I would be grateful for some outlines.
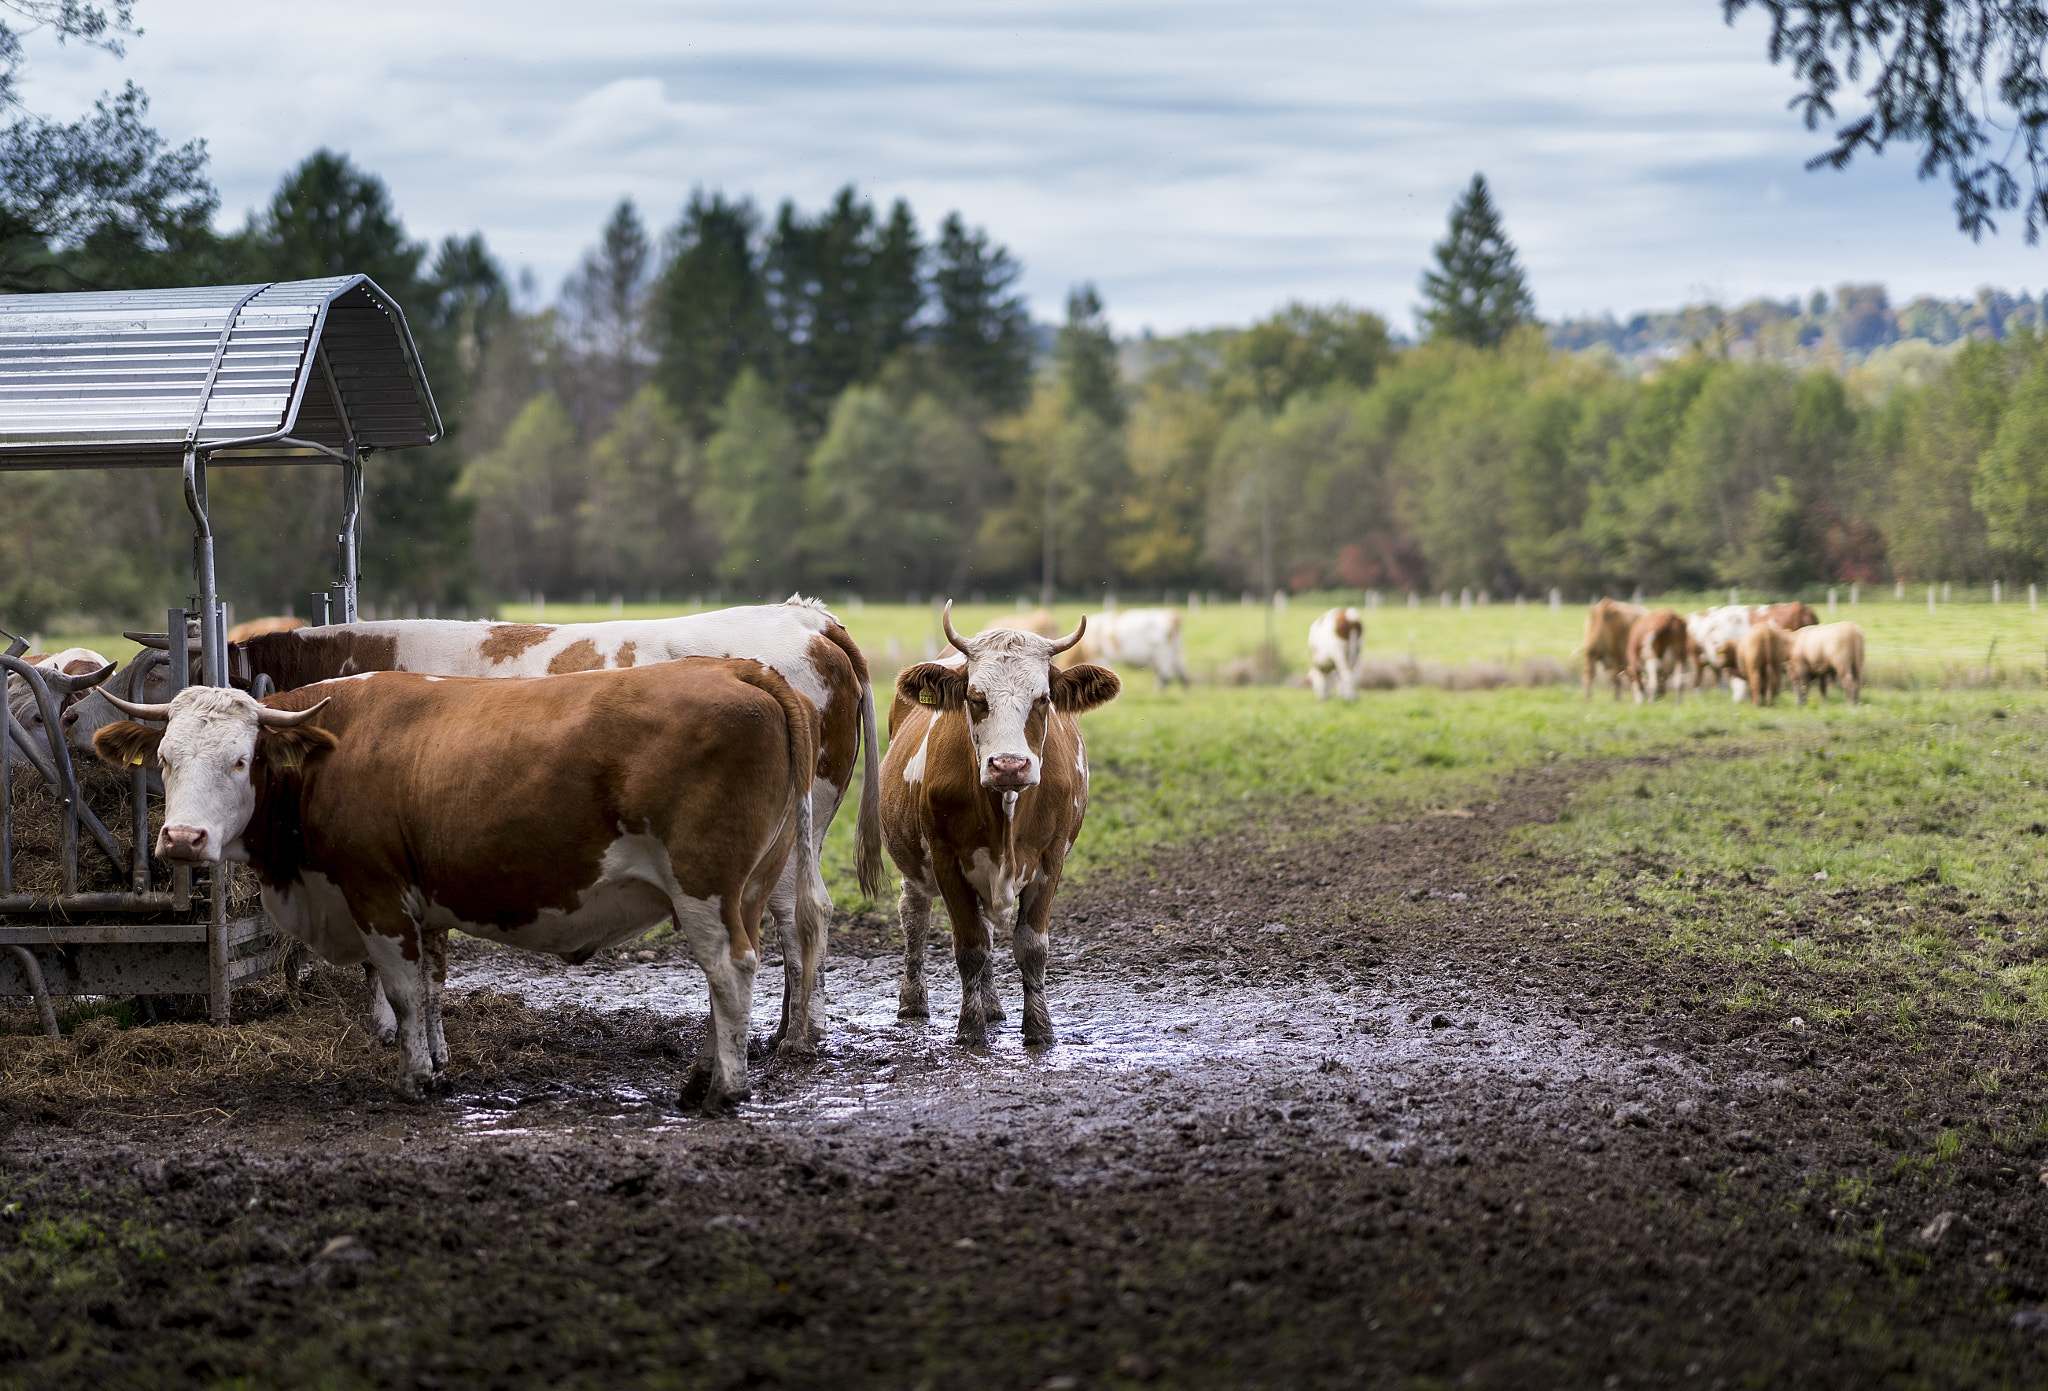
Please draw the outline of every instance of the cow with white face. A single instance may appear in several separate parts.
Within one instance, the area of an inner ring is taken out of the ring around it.
[[[578,962],[670,918],[708,978],[712,1021],[681,1098],[717,1111],[746,1095],[747,1026],[763,915],[787,864],[795,859],[802,950],[795,1018],[805,1018],[831,911],[817,868],[811,792],[819,741],[817,709],[783,677],[755,661],[704,658],[530,680],[456,679],[384,671],[257,700],[240,691],[199,686],[162,705],[118,704],[134,718],[166,721],[161,731],[127,720],[100,730],[95,747],[109,763],[160,765],[167,791],[157,853],[172,863],[248,862],[258,873],[266,915],[337,964],[371,964],[396,1011],[402,1087],[411,1095],[448,1061],[438,1005],[450,929]]]
[[[899,1018],[929,1017],[923,961],[933,899],[944,899],[963,991],[956,1039],[966,1046],[985,1046],[988,1021],[1004,1018],[994,983],[991,950],[997,934],[1013,920],[1013,949],[1023,978],[1025,1043],[1038,1048],[1055,1042],[1043,984],[1051,908],[1063,865],[1086,816],[1087,755],[1076,716],[1116,697],[1121,685],[1115,673],[1089,664],[1060,670],[1052,659],[1081,641],[1088,622],[1058,641],[1016,630],[990,629],[969,640],[952,629],[949,603],[942,618],[946,635],[963,657],[914,665],[900,673],[890,719],[891,743],[882,769],[883,842],[903,877],[899,914],[905,935],[905,976],[899,991]]]

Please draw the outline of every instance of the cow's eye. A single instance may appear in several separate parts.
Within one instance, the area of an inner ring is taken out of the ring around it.
[[[248,760],[246,756],[236,758],[233,767],[234,771],[243,771],[247,769],[248,765]]]

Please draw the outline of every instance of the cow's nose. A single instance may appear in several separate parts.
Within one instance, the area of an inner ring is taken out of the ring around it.
[[[988,767],[994,782],[1001,783],[1022,783],[1029,768],[1029,760],[1023,757],[1009,755],[991,757],[988,761]]]
[[[79,712],[75,705],[66,709],[61,717],[61,725],[67,732],[75,727],[80,717]]]
[[[197,861],[206,859],[205,852],[209,833],[203,828],[179,825],[167,825],[162,828],[160,836],[161,843],[159,853],[164,859]]]

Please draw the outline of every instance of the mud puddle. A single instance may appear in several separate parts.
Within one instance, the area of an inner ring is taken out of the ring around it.
[[[1478,989],[1454,976],[1419,973],[1373,982],[1234,985],[1202,972],[1168,969],[1132,974],[1106,955],[1082,949],[1049,962],[1048,993],[1060,1042],[1048,1049],[1025,1049],[1015,1026],[996,1025],[987,1050],[955,1046],[949,1024],[897,1020],[898,958],[834,957],[825,974],[831,1034],[816,1063],[756,1070],[756,1092],[734,1118],[744,1126],[803,1134],[976,1133],[997,1122],[1027,1119],[1036,1138],[1076,1137],[1134,1125],[1243,1123],[1243,1108],[1314,1094],[1373,1124],[1331,1132],[1330,1141],[1393,1164],[1459,1154],[1463,1141],[1446,1130],[1480,1117],[1410,1108],[1415,1099],[1457,1093],[1489,1097],[1487,1123],[1532,1131],[1595,1105],[1609,1117],[1617,1104],[1647,1120],[1697,1098],[1712,1082],[1707,1070],[1665,1050],[1621,1045],[1552,1008],[1539,990]],[[709,1006],[702,975],[686,961],[560,967],[510,953],[496,953],[451,967],[450,992],[485,990],[521,996],[529,1008],[637,1011],[700,1021]],[[613,1123],[655,1132],[686,1131],[707,1123],[674,1110],[659,1090],[638,1082],[580,1098],[575,1114],[537,1112],[517,1098],[456,1098],[450,1105],[460,1132],[478,1136],[532,1135],[553,1113],[565,1124],[587,1124],[593,1106]],[[934,951],[927,968],[934,1020],[951,1021],[959,1004],[948,956]],[[758,1044],[778,1023],[779,991],[757,991],[752,1030]],[[998,974],[1008,1009],[1017,1005],[1017,987]]]

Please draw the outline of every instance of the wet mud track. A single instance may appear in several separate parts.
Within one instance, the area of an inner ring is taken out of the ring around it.
[[[957,978],[935,959],[932,1025],[898,1024],[886,924],[869,916],[837,934],[827,990],[835,1028],[823,1058],[803,1067],[756,1059],[754,1098],[730,1120],[682,1115],[668,1099],[701,1027],[702,977],[670,954],[561,968],[474,949],[460,959],[450,992],[519,990],[532,1008],[610,1021],[580,1046],[605,1065],[567,1080],[457,1075],[450,1096],[409,1107],[372,1088],[245,1098],[208,1119],[17,1124],[0,1143],[16,1223],[97,1222],[102,1238],[69,1237],[103,1276],[14,1305],[0,1324],[0,1383],[496,1385],[1310,1386],[2042,1385],[2048,1341],[2014,1316],[2048,1297],[2039,1155],[1988,1162],[1941,1187],[1906,1182],[1843,1194],[1833,1177],[1873,1166],[1873,1078],[1933,1116],[1968,1104],[1943,1069],[1941,1039],[1909,1052],[1877,1038],[1816,1040],[1773,1021],[1672,1004],[1733,990],[1721,966],[1657,958],[1595,932],[1571,940],[1518,905],[1515,879],[1571,870],[1514,855],[1513,828],[1554,816],[1586,770],[1549,769],[1512,780],[1468,814],[1334,829],[1266,825],[1068,893],[1056,915],[1050,996],[1061,1045],[1035,1057],[1018,1046],[1014,967],[1003,982],[1011,1018],[984,1054],[951,1045]],[[771,985],[755,1033],[774,1022]]]

